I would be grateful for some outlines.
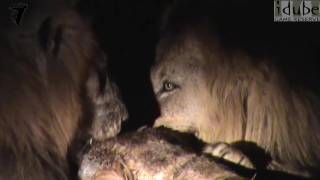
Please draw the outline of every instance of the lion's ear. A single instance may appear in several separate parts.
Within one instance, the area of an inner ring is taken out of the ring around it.
[[[75,47],[85,48],[80,50],[84,50],[90,45],[92,45],[91,42],[92,35],[90,34],[90,30],[85,22],[75,13],[75,12],[71,11],[65,14],[68,14],[66,15],[54,17],[49,17],[42,22],[39,28],[38,33],[38,38],[40,43],[40,47],[46,52],[54,56],[57,56],[64,53],[71,51],[70,47],[77,46]],[[74,48],[72,49],[78,49]]]
[[[52,22],[52,18],[47,18],[41,25],[39,30],[38,33],[39,40],[41,48],[42,48],[46,51],[44,52],[51,52],[55,55],[59,54],[58,53],[62,38],[62,28],[59,28],[55,29],[51,26],[53,26]]]

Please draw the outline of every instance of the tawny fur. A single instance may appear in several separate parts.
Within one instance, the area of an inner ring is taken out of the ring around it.
[[[97,59],[98,47],[88,25],[84,22],[74,12],[68,12],[61,15],[57,15],[49,20],[43,30],[18,34],[6,37],[2,37],[0,59],[0,155],[0,179],[13,179],[40,180],[65,179],[69,177],[67,158],[67,152],[84,115],[84,101],[83,94],[85,94],[84,85],[90,69],[94,67]]]

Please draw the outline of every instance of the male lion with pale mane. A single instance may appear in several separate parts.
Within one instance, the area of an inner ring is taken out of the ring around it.
[[[167,19],[163,36],[158,44],[155,63],[151,70],[151,79],[156,97],[160,107],[161,115],[155,122],[155,127],[162,126],[185,132],[192,132],[200,139],[210,144],[217,144],[210,149],[215,155],[222,156],[230,155],[228,159],[241,164],[241,158],[233,154],[240,154],[228,144],[239,142],[252,142],[270,154],[272,161],[268,164],[267,168],[309,177],[318,177],[320,168],[320,145],[319,98],[310,90],[302,86],[296,86],[288,82],[286,76],[269,57],[261,57],[253,56],[246,52],[238,49],[226,49],[218,35],[216,29],[200,9],[199,16],[193,16],[186,14],[194,11],[188,11],[183,7],[178,11],[173,8]],[[190,6],[192,10],[198,7]],[[250,166],[248,161],[244,164]]]

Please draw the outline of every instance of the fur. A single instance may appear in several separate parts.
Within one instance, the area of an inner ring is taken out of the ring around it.
[[[52,17],[43,22],[39,30],[24,32],[23,30],[2,36],[0,60],[0,140],[0,179],[22,179],[31,180],[35,179],[60,180],[69,178],[69,166],[67,160],[67,155],[76,133],[85,115],[84,110],[86,102],[84,85],[90,69],[94,69],[99,52],[98,46],[88,25],[75,12],[68,12]]]

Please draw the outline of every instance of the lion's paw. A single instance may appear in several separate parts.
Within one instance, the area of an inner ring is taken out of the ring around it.
[[[208,145],[204,148],[203,152],[212,156],[224,159],[225,160],[239,165],[248,168],[253,169],[254,167],[252,163],[249,158],[238,149],[229,144],[221,142],[212,145]]]

